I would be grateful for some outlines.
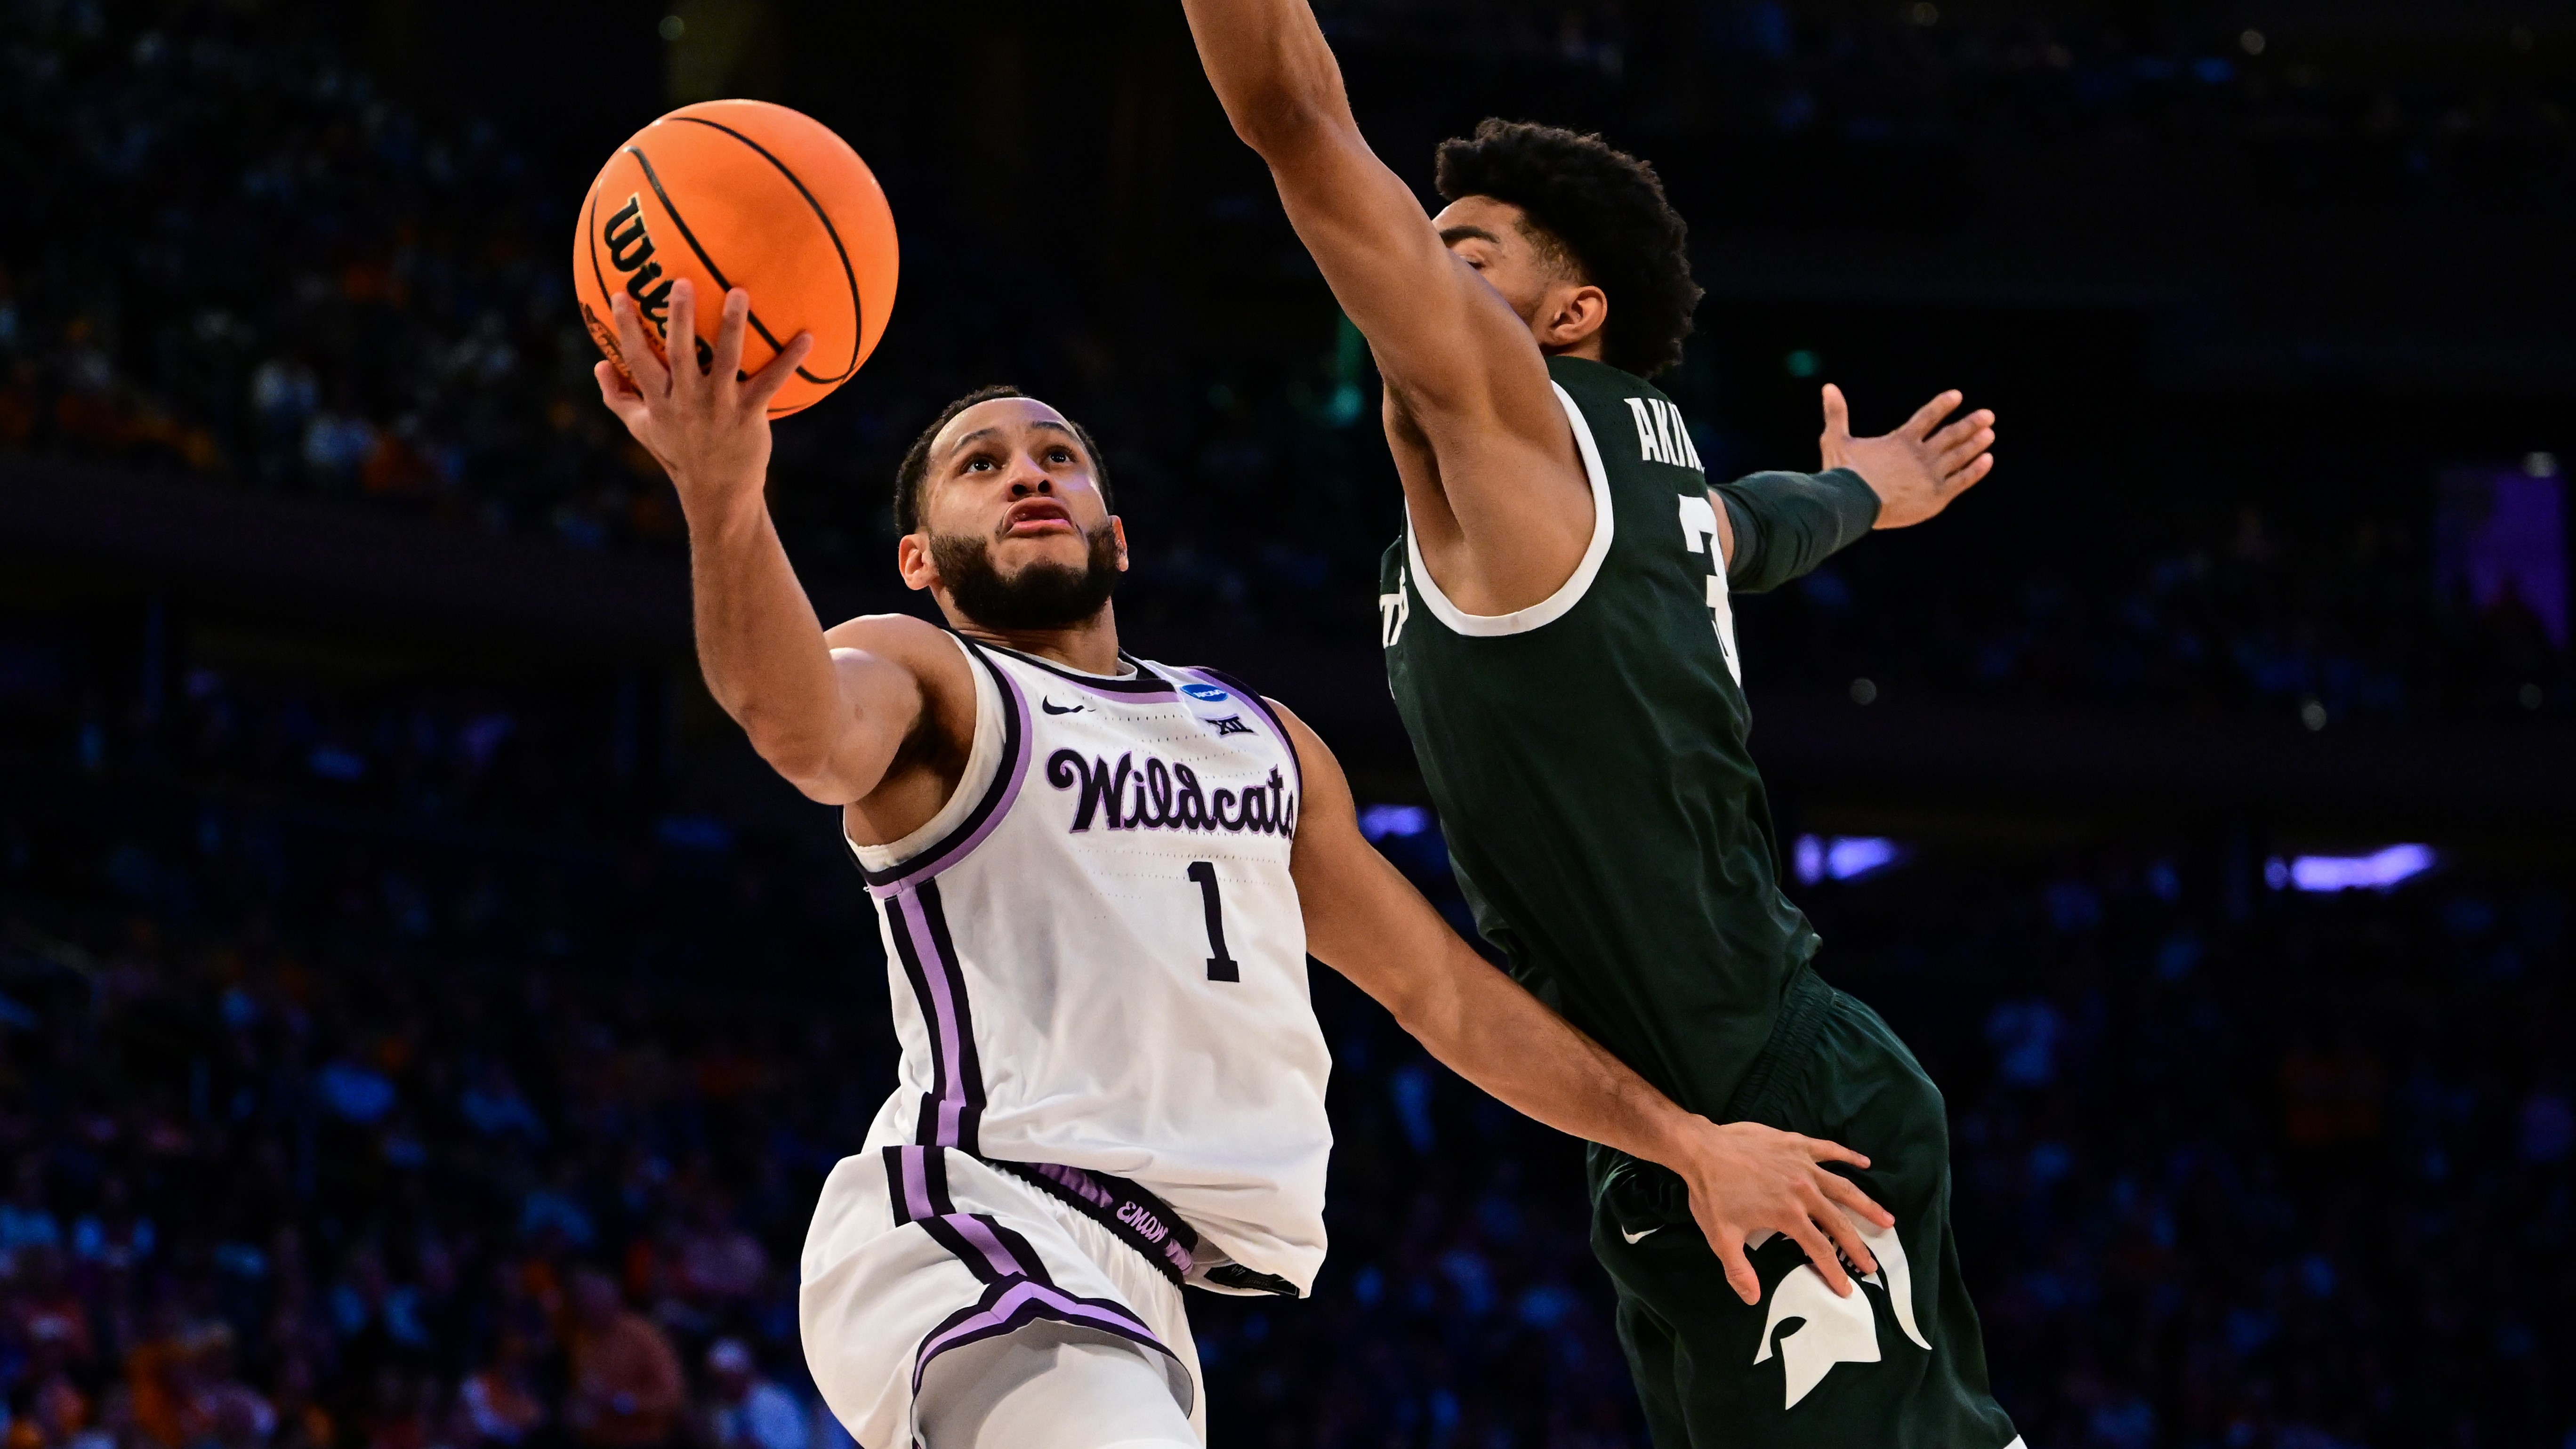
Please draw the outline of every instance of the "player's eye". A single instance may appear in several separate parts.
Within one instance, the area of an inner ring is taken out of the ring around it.
[[[1055,463],[1070,464],[1075,460],[1069,449],[1060,447],[1049,450],[1048,460]]]

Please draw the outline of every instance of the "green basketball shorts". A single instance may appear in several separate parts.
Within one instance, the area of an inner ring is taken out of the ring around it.
[[[1749,1120],[1841,1143],[1869,1156],[1872,1167],[1850,1173],[1896,1220],[1893,1231],[1867,1230],[1881,1272],[1856,1284],[1852,1298],[1838,1298],[1792,1240],[1775,1236],[1749,1254],[1764,1291],[1760,1304],[1745,1306],[1689,1214],[1684,1184],[1666,1169],[1597,1148],[1592,1246],[1617,1291],[1617,1326],[1657,1449],[1865,1446],[1869,1449],[2006,1449],[2020,1440],[1990,1391],[1978,1320],[1964,1286],[1951,1230],[1948,1134],[1943,1097],[1913,1056],[1874,1011],[1802,969],[1790,986],[1781,1018],[1721,1120]]]

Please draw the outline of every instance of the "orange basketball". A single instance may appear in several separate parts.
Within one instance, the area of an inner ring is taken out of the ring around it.
[[[858,370],[884,332],[896,289],[899,245],[889,207],[870,169],[836,133],[797,111],[762,101],[722,100],[684,106],[653,122],[623,144],[599,173],[581,207],[574,249],[575,286],[586,327],[608,358],[624,370],[609,301],[620,290],[635,301],[658,355],[666,357],[671,283],[682,276],[694,281],[698,365],[707,367],[725,293],[733,285],[747,289],[752,305],[741,370],[755,373],[801,330],[814,334],[815,348],[767,409],[772,418],[792,414],[822,399]]]

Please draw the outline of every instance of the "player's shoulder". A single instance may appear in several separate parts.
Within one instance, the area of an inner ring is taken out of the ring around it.
[[[969,683],[967,657],[954,634],[939,625],[913,615],[897,613],[860,615],[828,629],[824,635],[829,648],[862,650],[903,667],[932,684]]]
[[[864,648],[872,651],[940,648],[955,652],[949,631],[918,616],[900,613],[883,613],[856,616],[826,630],[826,641],[833,648]]]

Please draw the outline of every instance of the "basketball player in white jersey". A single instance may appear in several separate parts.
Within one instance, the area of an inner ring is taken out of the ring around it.
[[[793,573],[764,506],[769,400],[808,349],[801,336],[756,377],[738,376],[748,297],[730,292],[706,373],[654,361],[695,354],[689,281],[674,284],[668,353],[650,346],[623,295],[614,316],[636,382],[601,364],[602,397],[673,477],[690,523],[698,650],[711,690],[769,762],[812,799],[836,806],[881,918],[902,1052],[898,1084],[857,1155],[841,1160],[824,1186],[800,1266],[806,1356],[828,1403],[865,1449],[1193,1449],[1205,1439],[1199,1372],[1179,1288],[1304,1296],[1323,1259],[1327,1056],[1306,995],[1308,953],[1354,979],[1448,1066],[1533,1118],[1672,1167],[1712,1235],[1790,1234],[1819,1261],[1875,1266],[1847,1208],[1885,1226],[1879,1208],[1822,1163],[1862,1161],[1834,1143],[1687,1115],[1473,952],[1359,833],[1349,788],[1325,746],[1293,715],[1218,672],[1139,660],[1120,650],[1109,594],[1128,557],[1095,450],[1080,427],[1040,401],[995,388],[953,404],[910,451],[898,476],[899,568],[908,585],[931,593],[949,627],[891,614],[822,627]]]

